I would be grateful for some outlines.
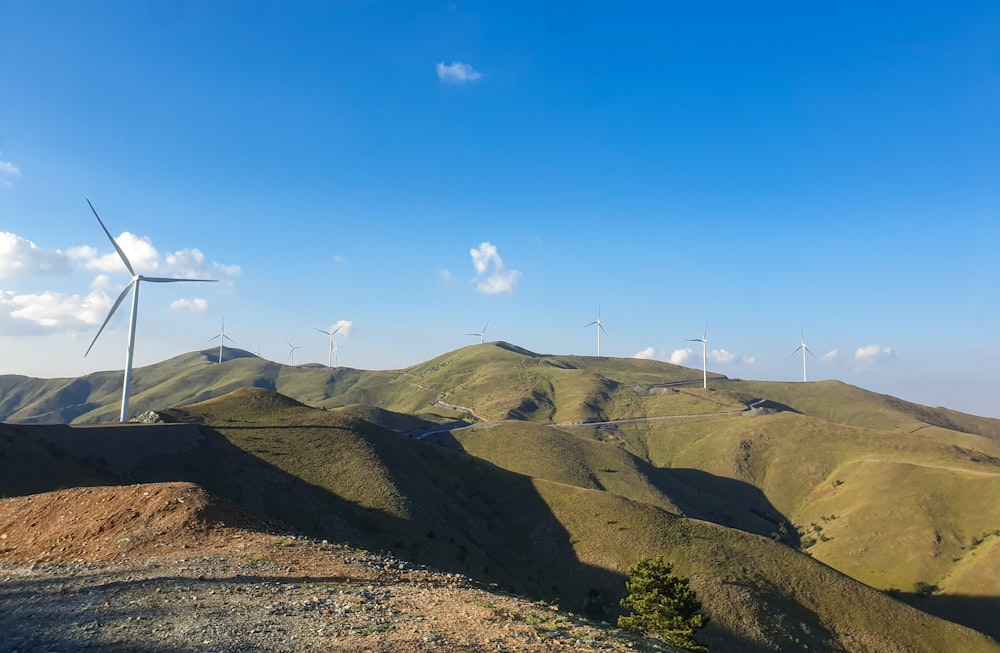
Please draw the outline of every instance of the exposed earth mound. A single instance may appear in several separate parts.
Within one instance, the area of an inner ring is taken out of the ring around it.
[[[483,588],[461,575],[440,573],[393,558],[304,538],[286,531],[277,523],[259,519],[187,482],[112,487],[81,488],[0,500],[0,651],[95,649],[105,651],[291,651],[314,650],[357,651],[440,651],[463,650],[530,651],[611,651],[672,649],[559,612],[556,606],[535,604]]]

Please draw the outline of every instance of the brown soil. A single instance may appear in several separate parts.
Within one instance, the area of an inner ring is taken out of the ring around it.
[[[558,607],[534,603],[484,588],[460,575],[437,572],[407,562],[335,544],[309,540],[276,523],[258,519],[186,482],[114,487],[78,488],[0,501],[0,651],[73,650],[84,648],[106,651],[456,651],[590,651],[671,650],[656,643],[558,611]]]

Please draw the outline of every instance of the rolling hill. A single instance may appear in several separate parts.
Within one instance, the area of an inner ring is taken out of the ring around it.
[[[612,444],[586,440],[535,424],[554,438],[535,434],[551,463],[541,460],[531,475],[512,471],[476,455],[474,444],[460,445],[465,434],[440,444],[403,435],[382,425],[391,423],[411,429],[419,419],[363,406],[320,411],[268,390],[244,389],[220,398],[161,413],[167,424],[72,428],[64,426],[3,425],[1,435],[0,478],[17,478],[17,493],[42,492],[68,480],[73,486],[177,480],[193,482],[250,509],[320,536],[351,542],[467,574],[529,596],[552,599],[569,608],[609,617],[623,589],[624,570],[640,556],[658,551],[674,560],[679,573],[690,577],[712,620],[702,639],[717,651],[766,651],[808,646],[810,650],[887,651],[997,651],[1000,647],[975,632],[908,607],[772,539],[680,515],[670,483],[658,478],[657,470]],[[616,477],[614,488],[597,488],[588,470],[594,467]],[[505,425],[471,430],[502,437]],[[548,480],[549,469],[569,468],[559,480]],[[57,472],[38,473],[59,460]],[[569,455],[572,465],[556,464]]]
[[[647,541],[611,560],[602,546],[589,539],[613,530],[615,519],[580,521],[585,537],[566,536],[575,518],[560,506],[614,504],[625,514],[653,510],[660,520],[770,541],[784,556],[801,549],[815,560],[912,605],[1000,637],[994,617],[1000,605],[1000,421],[910,403],[837,382],[773,383],[710,377],[709,390],[702,389],[700,371],[644,360],[541,355],[504,342],[467,347],[403,370],[377,372],[279,365],[236,350],[219,366],[211,352],[192,353],[135,371],[134,407],[210,426],[227,461],[233,453],[244,469],[257,469],[261,461],[283,470],[284,485],[264,495],[237,482],[237,472],[221,474],[192,462],[164,471],[162,480],[199,471],[189,479],[270,515],[299,509],[273,505],[280,493],[325,488],[323,508],[304,508],[295,525],[397,549],[405,545],[413,556],[492,577],[535,596],[596,590],[590,607],[605,603],[628,561],[663,544]],[[116,414],[119,374],[105,373],[50,381],[0,376],[0,414],[7,422],[108,421]],[[588,570],[582,574],[550,565],[514,565],[500,552],[524,550],[509,530],[535,528],[529,516],[550,527],[559,545],[540,558],[564,557]],[[279,392],[297,401],[278,406],[270,393],[252,400],[212,399],[246,386]],[[53,463],[70,485],[87,480],[77,464],[65,461]],[[112,451],[88,454],[96,483]],[[351,456],[310,459],[333,441]],[[419,500],[449,486],[454,497]],[[489,477],[505,490],[501,494],[480,479]],[[162,409],[203,402],[175,413]],[[39,461],[52,454],[36,443]],[[484,508],[494,511],[490,517],[469,516]],[[121,469],[102,480],[121,481]],[[637,516],[628,518],[660,532]]]

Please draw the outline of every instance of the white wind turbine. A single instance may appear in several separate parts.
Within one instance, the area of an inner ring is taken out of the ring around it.
[[[804,340],[804,332],[800,326],[800,346],[795,349],[791,355],[794,355],[801,350],[803,359],[803,382],[807,382],[807,354],[814,355],[812,351],[809,350]]]
[[[344,324],[342,323],[331,331],[315,328],[314,329],[329,336],[329,346],[328,367],[334,367],[335,357],[339,349],[339,345],[335,342],[335,334],[339,332],[343,328]]]
[[[304,346],[297,346],[293,345],[286,339],[285,341],[288,345],[290,349],[289,356],[289,363],[294,365],[294,351]]]
[[[112,236],[97,213],[91,202],[87,199],[88,204],[128,271],[132,275],[132,279],[117,298],[86,352],[85,357],[87,356],[113,315],[121,304],[128,293],[132,291],[132,298],[126,359],[124,374],[120,418],[120,422],[126,422],[128,418],[128,403],[132,372],[140,282],[144,281],[156,283],[185,282],[214,282],[218,280],[175,278],[149,277],[137,274],[126,255]]]
[[[485,340],[485,334],[487,327],[489,323],[488,319],[480,333],[468,333],[464,335],[475,337],[480,337],[480,344],[484,344]]]
[[[595,325],[597,326],[597,356],[600,357],[601,355],[601,333],[602,331],[607,335],[606,331],[603,326],[601,319],[600,306],[599,307],[596,321],[587,324],[582,328],[586,328]]]
[[[702,344],[703,352],[703,388],[707,389],[707,331],[709,320],[707,320],[702,339],[686,339],[686,341],[699,342]]]
[[[226,339],[236,345],[238,344],[232,338],[225,334],[224,319],[223,317],[220,334],[219,334],[210,339],[206,342],[211,342],[217,339],[220,341],[218,362],[220,365],[223,360],[223,349]]]

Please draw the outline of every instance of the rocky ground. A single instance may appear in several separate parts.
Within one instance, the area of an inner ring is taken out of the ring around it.
[[[79,488],[0,501],[0,651],[374,651],[636,651],[672,650],[655,642],[559,611],[558,606],[535,603],[485,588],[462,576],[438,572],[396,559],[292,534],[278,524],[257,520],[186,482],[122,487]]]

